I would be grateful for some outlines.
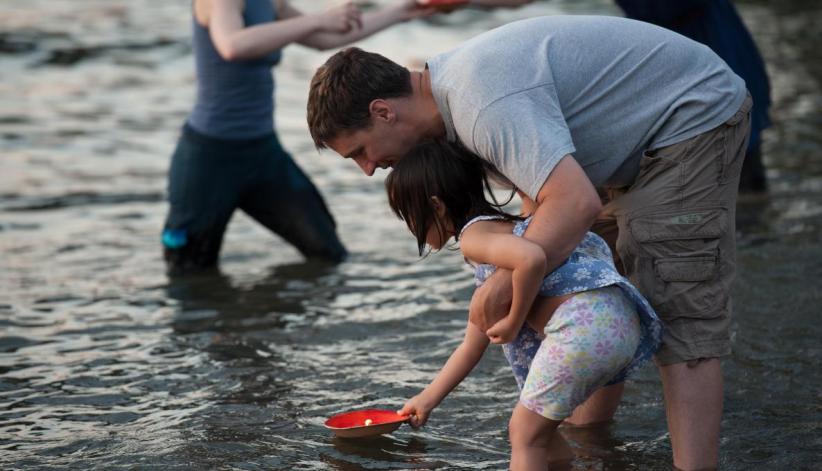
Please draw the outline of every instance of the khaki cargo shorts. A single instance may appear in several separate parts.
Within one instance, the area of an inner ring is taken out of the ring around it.
[[[749,95],[735,115],[719,127],[682,142],[644,152],[635,183],[629,187],[603,189],[604,210],[592,229],[606,239],[614,250],[616,266],[634,283],[655,309],[665,326],[662,346],[656,356],[656,363],[664,365],[722,356],[730,354],[729,328],[731,312],[730,290],[735,271],[735,210],[740,173],[749,138],[751,99]]]

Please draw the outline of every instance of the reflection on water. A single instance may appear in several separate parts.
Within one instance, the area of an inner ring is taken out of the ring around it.
[[[205,273],[171,279],[165,288],[168,298],[176,300],[180,309],[172,324],[175,331],[182,334],[210,331],[242,334],[248,331],[285,328],[288,318],[304,321],[312,314],[303,307],[304,298],[308,296],[318,302],[326,293],[342,284],[335,267],[313,262],[276,265],[261,278],[245,284],[238,284],[229,276],[217,270]]]
[[[492,349],[472,376],[416,432],[406,425],[392,435],[364,441],[336,440],[321,425],[327,416],[354,407],[398,407],[428,382],[460,340],[473,283],[453,251],[417,260],[414,242],[386,207],[380,178],[367,179],[342,159],[315,153],[303,120],[308,77],[327,55],[292,47],[278,70],[277,119],[283,142],[324,191],[353,259],[338,267],[304,263],[294,250],[238,213],[227,235],[220,272],[170,281],[163,273],[158,234],[163,220],[165,175],[174,138],[193,101],[193,68],[188,39],[188,2],[85,0],[8,0],[0,17],[0,398],[0,465],[5,469],[63,467],[86,468],[401,469],[503,469],[508,462],[506,423],[516,397],[516,386],[501,355]],[[726,361],[726,399],[721,460],[723,469],[808,469],[820,455],[820,363],[818,307],[822,298],[815,281],[822,277],[822,70],[818,2],[792,0],[785,2],[746,2],[739,5],[766,58],[773,85],[775,126],[763,136],[771,194],[744,198],[739,203],[739,276],[736,288],[734,355]],[[574,469],[667,469],[670,454],[659,381],[653,368],[646,368],[629,385],[615,424],[600,428],[562,430],[579,455]],[[517,18],[562,12],[615,14],[618,10],[607,0],[539,2],[516,11],[462,12],[427,22],[404,24],[364,42],[364,46],[414,65],[476,33]],[[308,10],[319,8],[312,2],[297,2]]]
[[[405,468],[411,466],[415,469],[439,469],[446,463],[438,462],[429,462],[426,458],[427,448],[426,441],[413,436],[405,440],[392,436],[373,437],[356,439],[335,438],[331,441],[336,452],[333,456],[327,452],[320,454],[320,458],[332,469],[343,471],[348,470],[359,470],[371,463],[377,462]]]

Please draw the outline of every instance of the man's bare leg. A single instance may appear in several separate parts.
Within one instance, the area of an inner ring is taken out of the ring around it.
[[[723,381],[719,358],[701,360],[692,366],[684,362],[659,367],[663,386],[666,414],[673,451],[674,466],[682,470],[715,469],[718,464],[718,455],[720,427],[723,405]]]

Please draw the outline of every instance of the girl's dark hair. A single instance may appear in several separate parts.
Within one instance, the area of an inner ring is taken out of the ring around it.
[[[436,224],[440,235],[446,240],[445,229],[438,220],[430,197],[437,196],[441,201],[458,239],[459,233],[468,221],[480,215],[496,215],[512,222],[523,218],[503,212],[500,207],[510,202],[511,198],[500,205],[494,197],[487,178],[487,163],[461,146],[443,141],[429,141],[418,145],[412,149],[396,163],[385,181],[390,206],[395,214],[404,221],[417,240],[419,253],[423,254],[426,243],[426,235],[431,224]],[[486,199],[485,191],[490,195],[493,204]]]

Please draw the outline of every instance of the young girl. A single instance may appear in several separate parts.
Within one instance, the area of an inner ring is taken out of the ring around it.
[[[482,161],[462,149],[446,143],[430,142],[418,146],[400,160],[385,181],[391,207],[416,237],[421,256],[426,244],[435,249],[441,249],[452,237],[459,241],[461,251],[468,263],[474,267],[477,284],[482,284],[498,266],[512,270],[513,298],[509,314],[484,333],[475,325],[469,322],[462,342],[430,385],[404,405],[399,413],[412,415],[411,425],[418,427],[425,423],[430,413],[468,374],[478,362],[490,342],[501,344],[516,376],[521,392],[509,425],[512,469],[544,469],[546,462],[568,460],[574,456],[556,428],[599,387],[621,381],[651,356],[659,346],[662,325],[649,304],[630,283],[616,272],[609,249],[604,240],[589,232],[564,264],[545,277],[546,257],[542,248],[522,237],[531,220],[504,213],[485,199],[485,189],[490,190]],[[545,297],[530,310],[537,295]]]

